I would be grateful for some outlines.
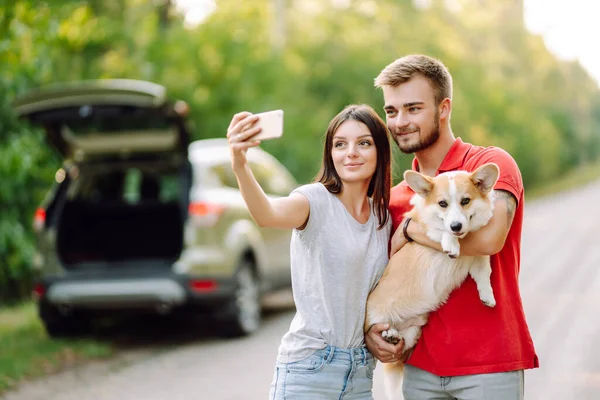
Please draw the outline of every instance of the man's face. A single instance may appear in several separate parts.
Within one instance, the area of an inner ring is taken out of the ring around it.
[[[421,76],[415,76],[410,80],[396,87],[384,86],[383,90],[387,125],[401,151],[407,154],[421,151],[429,147],[436,142],[439,137],[439,111],[435,99],[435,93],[428,80]]]

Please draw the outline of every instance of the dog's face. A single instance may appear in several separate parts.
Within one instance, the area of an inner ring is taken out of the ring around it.
[[[411,201],[425,224],[434,229],[443,229],[460,238],[464,237],[468,232],[476,230],[487,224],[492,215],[493,207],[493,188],[499,176],[499,167],[495,164],[490,163],[482,166],[473,172],[457,171],[440,174],[434,178],[426,176],[414,171],[405,171],[404,179],[417,195]]]

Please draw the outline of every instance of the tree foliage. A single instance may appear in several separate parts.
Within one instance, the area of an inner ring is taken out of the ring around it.
[[[398,0],[217,0],[216,11],[196,27],[187,27],[169,0],[61,1],[16,0],[0,2],[0,181],[0,301],[26,294],[31,283],[34,248],[30,225],[33,211],[51,182],[60,161],[45,142],[42,133],[15,118],[10,105],[16,95],[43,84],[93,78],[130,78],[150,80],[167,86],[171,97],[189,102],[195,138],[223,136],[232,113],[241,110],[258,112],[281,107],[286,113],[284,139],[263,144],[283,162],[301,182],[310,181],[319,169],[322,138],[329,119],[349,103],[369,103],[381,110],[382,96],[371,83],[381,69],[396,58],[409,53],[425,53],[442,59],[454,76],[452,128],[456,135],[478,144],[502,146],[519,162],[527,188],[594,160],[600,155],[600,94],[598,87],[578,63],[557,60],[546,48],[541,38],[526,31],[523,21],[521,0],[440,0],[420,1]],[[410,156],[396,155],[396,177],[409,166]]]

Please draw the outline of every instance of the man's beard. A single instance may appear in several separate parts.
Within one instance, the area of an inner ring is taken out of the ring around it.
[[[396,136],[395,141],[401,151],[406,154],[410,154],[421,151],[429,147],[435,143],[438,139],[440,135],[439,124],[439,119],[436,114],[436,116],[434,119],[434,125],[430,131],[429,135],[425,137],[421,136],[421,131],[419,131],[419,142],[414,144],[408,144],[403,146]]]

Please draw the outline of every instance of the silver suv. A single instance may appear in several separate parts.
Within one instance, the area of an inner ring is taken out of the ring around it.
[[[290,231],[257,227],[243,201],[230,165],[229,148],[225,139],[212,139],[189,142],[189,131],[185,122],[187,107],[183,102],[168,102],[164,87],[149,82],[125,80],[100,80],[45,88],[22,97],[15,102],[15,110],[19,115],[44,128],[50,143],[64,158],[63,166],[55,173],[56,182],[34,216],[34,225],[38,241],[34,263],[40,270],[40,278],[34,289],[43,323],[50,336],[73,335],[85,331],[94,317],[124,311],[149,311],[164,313],[183,311],[212,314],[219,323],[222,333],[233,336],[250,334],[259,327],[261,318],[260,298],[263,293],[290,285],[289,249]],[[248,159],[261,185],[270,196],[286,195],[298,185],[291,174],[271,155],[257,148],[248,152]]]

